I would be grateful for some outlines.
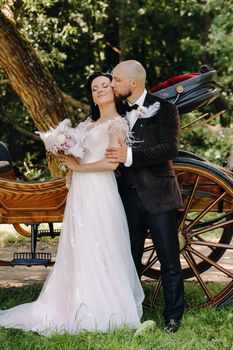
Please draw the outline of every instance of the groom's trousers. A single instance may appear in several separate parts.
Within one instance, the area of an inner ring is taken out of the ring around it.
[[[179,255],[179,246],[177,230],[177,215],[178,213],[176,209],[164,213],[152,214],[147,211],[142,204],[136,192],[136,188],[131,186],[123,197],[123,202],[125,209],[129,228],[132,254],[139,276],[141,272],[141,261],[143,253],[144,243],[148,229],[149,229],[161,267],[162,284],[165,304],[163,314],[166,322],[170,319],[179,319],[182,317],[184,310],[184,293],[182,273]]]

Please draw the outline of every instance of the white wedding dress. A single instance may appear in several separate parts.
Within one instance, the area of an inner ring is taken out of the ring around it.
[[[7,310],[0,311],[0,326],[8,328],[19,328],[27,331],[31,330],[47,336],[57,333],[77,333],[83,331],[98,331],[107,332],[125,325],[134,328],[139,327],[142,314],[142,302],[144,298],[144,294],[134,266],[130,250],[129,236],[126,218],[121,200],[119,196],[115,175],[113,171],[83,173],[73,172],[63,222],[63,227],[59,242],[55,265],[49,275],[37,300],[31,303],[23,304]],[[84,150],[82,162],[90,163],[104,158],[105,151],[109,143],[109,133],[125,126],[122,118],[118,117],[110,121],[91,128],[92,124],[90,119],[78,125],[76,132],[80,134],[80,144],[74,145],[74,154]]]

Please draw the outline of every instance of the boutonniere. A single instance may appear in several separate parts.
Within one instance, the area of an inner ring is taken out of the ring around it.
[[[139,118],[149,118],[153,116],[157,113],[160,108],[160,104],[161,103],[157,102],[148,107],[142,106],[138,107],[136,111],[136,116]]]

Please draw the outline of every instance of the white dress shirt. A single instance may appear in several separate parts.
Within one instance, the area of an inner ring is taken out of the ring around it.
[[[133,110],[129,112],[126,112],[126,119],[128,120],[130,128],[131,131],[133,127],[137,120],[137,115],[136,110]],[[131,166],[133,162],[132,149],[133,148],[129,147],[127,149],[127,157],[125,163],[123,164],[127,167]],[[144,90],[143,94],[142,94],[134,104],[137,104],[139,107],[143,106],[145,98],[147,94],[147,90]],[[132,106],[133,104],[131,104],[128,100],[128,104]]]

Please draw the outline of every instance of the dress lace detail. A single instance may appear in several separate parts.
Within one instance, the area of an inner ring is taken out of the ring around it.
[[[111,122],[109,124],[109,133],[112,134],[118,134],[119,136],[120,137],[124,139],[124,140],[127,144],[131,144],[133,141],[133,135],[129,128],[129,125],[127,120],[123,117],[116,117],[115,119],[111,120]]]

